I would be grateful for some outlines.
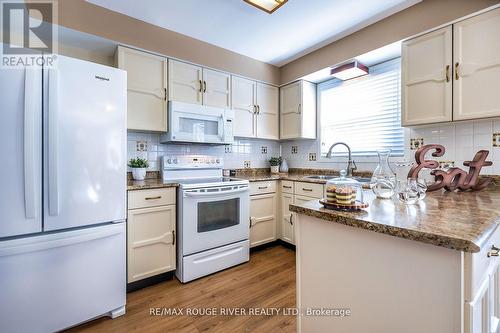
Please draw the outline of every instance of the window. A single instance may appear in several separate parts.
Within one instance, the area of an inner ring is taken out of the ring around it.
[[[400,93],[400,57],[374,66],[370,67],[370,74],[362,77],[346,81],[332,80],[323,83],[318,86],[318,101],[320,113],[320,152],[322,157],[326,156],[329,148],[333,143],[341,141],[346,143],[351,147],[353,156],[375,156],[378,149],[391,149],[391,156],[404,156],[404,132],[401,126]],[[334,147],[334,156],[343,156],[347,154],[343,146]]]

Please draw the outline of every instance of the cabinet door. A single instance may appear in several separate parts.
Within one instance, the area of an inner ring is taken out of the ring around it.
[[[285,86],[280,89],[280,135],[281,139],[298,138],[301,136],[301,94],[302,96],[301,81]]]
[[[176,261],[175,258],[175,205],[146,208],[129,210],[127,223],[128,273],[128,283],[136,281],[166,272],[174,270]]]
[[[449,26],[405,42],[402,47],[402,126],[452,121],[452,49],[452,28]]]
[[[492,290],[490,289],[491,285],[491,279],[490,275],[486,275],[479,289],[472,302],[466,302],[465,307],[465,325],[464,323],[466,333],[489,333],[497,331],[490,330],[492,322],[491,301]]]
[[[203,104],[208,106],[224,108],[230,108],[230,98],[231,84],[230,75],[226,73],[208,69],[203,68]]]
[[[279,115],[278,117],[279,109],[279,88],[267,84],[257,83],[257,137],[263,139],[279,139]]]
[[[165,58],[147,53],[119,46],[117,52],[118,67],[127,71],[127,102],[128,106],[127,115],[127,128],[133,130],[154,131],[163,132],[167,132],[167,107],[166,103],[167,81],[167,61]]]
[[[255,114],[256,110],[255,106],[256,102],[256,92],[257,86],[255,81],[250,80],[232,75],[232,87],[231,91],[232,97],[232,108],[235,112],[235,119],[233,125],[233,132],[235,137],[256,137],[256,116]]]
[[[169,100],[195,104],[202,104],[202,93],[203,89],[202,74],[202,69],[201,67],[174,60],[169,60],[168,67],[169,65]]]
[[[270,194],[256,195],[250,197],[250,246],[252,247],[276,240],[276,196],[275,192]]]
[[[293,203],[293,195],[286,193],[282,193],[281,199],[282,225],[282,240],[292,244],[294,244],[294,230],[292,213],[289,209],[289,205]]]
[[[454,120],[461,120],[500,116],[500,96],[499,92],[500,82],[500,9],[494,10],[454,24],[454,96]]]

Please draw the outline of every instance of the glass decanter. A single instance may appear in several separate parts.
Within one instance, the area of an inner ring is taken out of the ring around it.
[[[379,150],[377,151],[379,158],[379,163],[373,173],[370,184],[370,187],[374,193],[378,198],[385,198],[383,199],[391,198],[395,194],[396,180],[396,176],[394,172],[391,168],[389,164],[389,157],[392,150]]]

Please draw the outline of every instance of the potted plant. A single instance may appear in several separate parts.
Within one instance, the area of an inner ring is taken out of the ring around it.
[[[279,167],[282,161],[282,157],[272,157],[269,161],[271,168],[271,173],[278,173],[279,171]]]
[[[146,169],[149,165],[149,162],[145,159],[141,158],[137,157],[139,158],[131,159],[128,164],[128,165],[132,170],[132,175],[134,180],[144,180],[146,175]]]

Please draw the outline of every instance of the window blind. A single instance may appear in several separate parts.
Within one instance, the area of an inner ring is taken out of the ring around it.
[[[371,67],[368,75],[346,81],[331,80],[319,85],[320,125],[321,155],[325,157],[332,143],[341,141],[345,142],[351,147],[353,156],[375,156],[378,149],[391,149],[391,156],[404,156],[404,132],[401,126],[400,89],[401,60],[397,58]],[[334,149],[334,156],[341,156],[346,155],[345,148],[337,145]]]

